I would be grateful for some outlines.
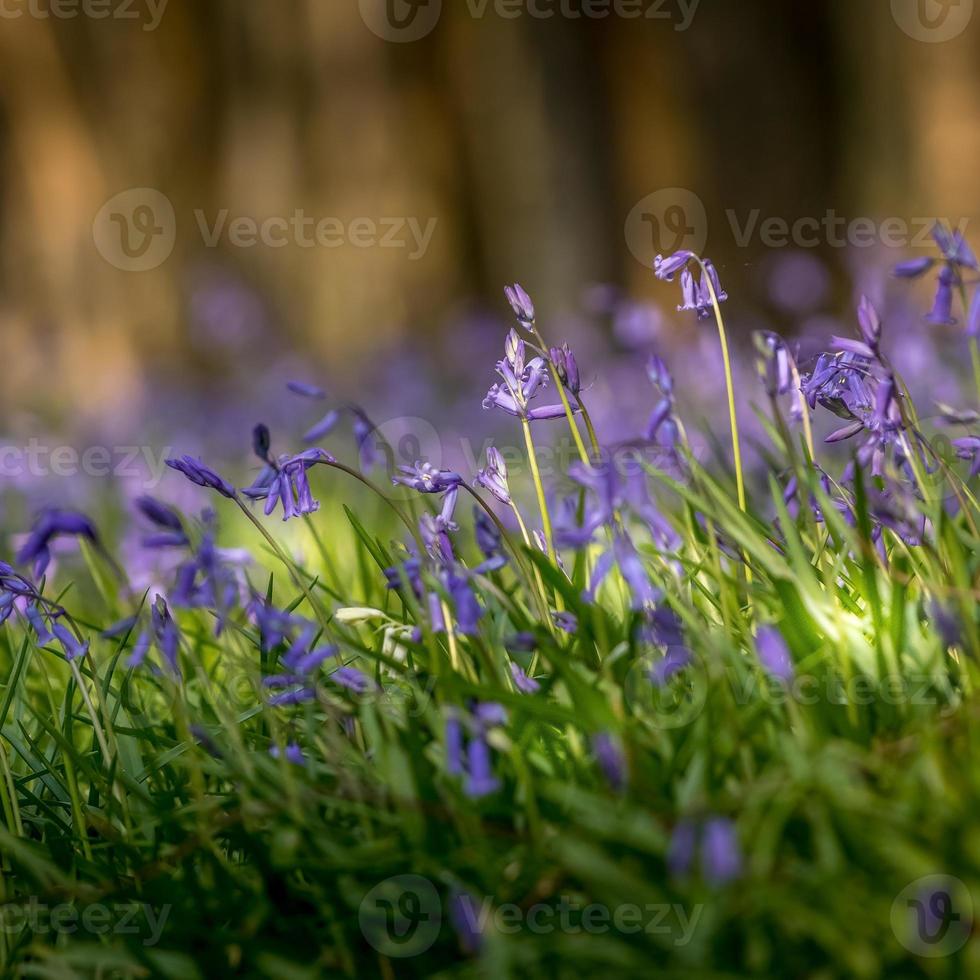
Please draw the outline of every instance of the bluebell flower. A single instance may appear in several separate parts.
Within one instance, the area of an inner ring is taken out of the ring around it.
[[[572,394],[577,395],[581,389],[581,381],[576,358],[566,343],[559,347],[550,348],[549,357],[556,370],[560,381]]]
[[[487,450],[487,459],[486,466],[478,472],[475,482],[489,491],[497,500],[506,505],[511,504],[507,465],[502,455],[496,448],[491,446]]]
[[[363,410],[357,406],[349,406],[349,410],[353,416],[353,432],[362,471],[370,472],[379,461],[380,455],[376,441],[371,438],[376,431],[376,427]]]
[[[269,751],[270,756],[276,759],[283,758],[291,764],[302,766],[306,764],[306,760],[301,748],[296,742],[289,742],[283,749],[278,745],[274,745],[270,746]]]
[[[705,824],[701,846],[701,863],[703,876],[708,883],[716,887],[721,887],[738,878],[742,871],[742,858],[736,830],[731,821],[724,818],[713,818]]]
[[[144,537],[142,542],[145,547],[152,549],[171,547],[183,547],[190,544],[181,518],[172,508],[150,496],[146,495],[136,499],[136,506],[145,517],[159,529],[156,533]]]
[[[572,612],[566,611],[552,611],[551,615],[554,623],[559,629],[571,635],[575,635],[578,631],[578,619]]]
[[[479,952],[483,944],[483,937],[480,908],[473,896],[466,892],[454,887],[451,893],[449,901],[449,917],[464,952],[471,956]]]
[[[359,695],[364,695],[374,690],[374,684],[365,674],[356,668],[344,665],[331,673],[329,679]]]
[[[52,539],[61,536],[72,536],[86,539],[94,543],[98,540],[95,528],[89,518],[78,512],[49,508],[41,512],[36,518],[29,535],[17,554],[17,562],[21,564],[33,563],[35,577],[42,576],[50,561],[49,545]]]
[[[497,362],[496,370],[503,380],[503,384],[493,384],[482,404],[485,409],[496,407],[513,416],[533,420],[555,419],[566,416],[564,406],[560,403],[531,408],[531,402],[547,385],[547,368],[543,358],[535,357],[525,363],[525,344],[512,329],[505,342],[505,358]]]
[[[308,470],[316,465],[336,462],[335,458],[324,450],[316,448],[291,456],[281,456],[276,465],[277,469],[264,471],[252,486],[243,489],[242,493],[252,500],[266,500],[264,511],[267,516],[273,512],[277,504],[281,504],[284,522],[298,516],[311,514],[318,510],[319,502],[313,497],[308,478]]]
[[[182,473],[188,479],[197,485],[214,490],[229,499],[236,499],[236,489],[228,483],[214,471],[205,465],[201,460],[185,454],[185,455],[165,460],[167,466]]]
[[[287,388],[295,394],[315,400],[324,400],[327,396],[326,391],[321,387],[301,381],[288,381]]]
[[[617,792],[621,792],[625,789],[627,782],[627,771],[625,758],[621,747],[617,739],[607,732],[599,732],[592,737],[592,748],[598,765],[611,788]]]
[[[692,821],[684,819],[677,823],[672,833],[668,847],[666,858],[667,865],[670,872],[675,878],[684,878],[689,874],[694,862],[697,845],[697,827]]]
[[[714,298],[719,304],[729,298],[721,285],[717,271],[711,261],[706,259],[700,261],[692,251],[680,250],[666,259],[659,255],[655,259],[654,268],[655,274],[659,279],[670,282],[680,271],[682,303],[677,307],[678,311],[695,311],[700,319],[705,319],[711,316],[713,310],[712,289],[714,293]],[[702,266],[698,277],[695,273],[695,267]]]
[[[948,265],[944,265],[939,274],[937,281],[937,289],[932,310],[925,318],[935,325],[955,325],[956,320],[952,313],[954,294],[953,290],[956,282],[956,272]]]
[[[447,717],[445,728],[446,756],[446,770],[451,775],[463,775],[464,771],[463,752],[464,745],[463,738],[463,725],[459,718],[454,712]]]
[[[448,589],[453,601],[457,627],[460,633],[464,635],[475,635],[478,631],[478,623],[483,614],[483,610],[478,601],[467,576],[457,574],[451,570],[448,574]]]
[[[490,748],[483,734],[478,734],[470,739],[467,749],[467,772],[464,790],[467,796],[474,798],[479,798],[496,792],[500,787],[500,783],[493,773]]]
[[[340,420],[341,414],[339,410],[332,410],[327,413],[313,426],[302,437],[304,442],[316,442],[322,439],[334,429]]]
[[[518,664],[511,662],[510,667],[511,676],[518,691],[524,694],[532,694],[537,693],[540,689],[540,685],[538,681],[528,676],[525,672]]]
[[[402,465],[398,467],[400,472],[392,478],[393,484],[407,486],[421,493],[429,494],[442,493],[457,487],[464,482],[462,476],[454,471],[438,469],[428,462],[417,462],[412,466]]]
[[[758,631],[756,637],[756,649],[759,661],[768,674],[780,682],[787,685],[793,682],[795,674],[793,663],[787,644],[778,629],[772,626],[763,626]]]
[[[535,321],[535,307],[530,297],[520,284],[515,284],[505,287],[505,295],[515,315],[520,323],[528,329],[532,327]]]
[[[922,276],[936,265],[940,265],[937,281],[937,289],[933,307],[926,319],[938,325],[953,325],[957,322],[953,314],[954,288],[964,284],[964,273],[975,273],[980,271],[980,265],[960,230],[949,231],[938,221],[931,231],[942,258],[938,260],[926,257],[905,261],[894,267],[893,274],[900,278],[913,279]]]

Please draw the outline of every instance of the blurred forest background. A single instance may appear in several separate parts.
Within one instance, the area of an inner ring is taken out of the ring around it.
[[[888,0],[819,2],[701,0],[686,31],[673,20],[506,17],[474,17],[465,0],[446,0],[436,29],[415,43],[390,43],[368,29],[358,0],[170,0],[151,31],[145,0],[134,2],[143,19],[37,16],[55,0],[4,0],[0,27],[0,330],[5,354],[0,407],[97,417],[139,411],[147,379],[163,376],[204,389],[238,365],[260,366],[297,351],[314,372],[355,393],[381,354],[434,350],[462,317],[504,313],[501,287],[520,279],[550,317],[580,309],[589,284],[612,284],[621,294],[672,308],[676,300],[635,258],[623,226],[637,202],[663,188],[684,188],[698,195],[709,217],[708,246],[744,325],[758,317],[786,330],[757,276],[773,256],[757,239],[740,249],[723,215],[727,209],[795,220],[801,216],[977,218],[980,213],[980,10],[960,35],[942,43],[923,43],[899,28]],[[212,220],[222,209],[235,216],[390,217],[438,221],[422,258],[391,248],[234,247],[226,236],[208,248],[193,216],[200,209]],[[130,273],[107,262],[93,243],[93,221],[108,199],[134,186],[158,189],[173,205],[178,230],[173,254],[155,269]],[[852,296],[853,255],[825,244],[815,250],[828,274],[826,306],[845,308]],[[492,380],[483,349],[456,345],[454,371]],[[502,336],[495,329],[485,346],[496,352]],[[671,330],[691,326],[667,313]]]

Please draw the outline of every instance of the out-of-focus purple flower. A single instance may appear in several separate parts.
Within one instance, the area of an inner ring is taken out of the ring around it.
[[[774,678],[784,684],[788,685],[793,681],[795,674],[793,663],[786,643],[778,629],[772,626],[763,626],[758,631],[756,638],[756,648],[759,660],[764,669]]]
[[[867,296],[862,295],[857,312],[861,335],[866,345],[877,355],[882,332],[882,325],[880,317],[875,307]]]
[[[682,878],[688,875],[693,865],[697,842],[697,829],[694,823],[688,820],[681,820],[674,828],[668,847],[666,858],[667,865],[670,872],[675,878]]]
[[[322,400],[326,399],[327,395],[326,391],[321,387],[301,381],[289,381],[286,386],[291,392],[300,396],[316,400]]]
[[[945,647],[957,646],[962,643],[962,631],[958,617],[953,609],[937,601],[932,604],[931,609],[933,620]]]
[[[973,295],[967,317],[966,328],[967,335],[975,338],[980,336],[980,286],[975,286]]]
[[[610,786],[618,793],[625,789],[627,781],[627,774],[626,763],[621,746],[616,738],[607,732],[598,732],[592,738],[592,746],[596,761]]]
[[[491,446],[487,450],[487,462],[485,467],[477,473],[475,482],[486,489],[498,500],[504,504],[510,504],[511,500],[508,479],[508,472],[506,463],[502,455],[496,448]]]
[[[758,331],[753,335],[758,353],[759,372],[768,396],[773,398],[791,391],[794,386],[790,352],[784,340],[776,333],[769,331]]]
[[[483,943],[483,934],[481,910],[477,901],[472,895],[466,892],[454,887],[449,900],[449,912],[450,920],[464,951],[469,955],[475,955],[480,949]]]
[[[143,546],[152,549],[168,547],[183,547],[189,545],[189,540],[184,529],[182,520],[175,510],[150,496],[144,495],[136,499],[136,506],[143,515],[160,530],[143,538]]]
[[[527,328],[531,328],[535,320],[535,307],[529,295],[520,284],[516,283],[504,288],[505,296],[519,322]]]
[[[980,265],[965,239],[962,232],[958,229],[949,231],[941,223],[937,222],[933,227],[932,234],[947,264],[973,271],[980,271]]]
[[[956,321],[952,314],[952,309],[954,296],[953,289],[956,279],[956,274],[949,265],[944,265],[939,274],[937,282],[937,289],[932,310],[925,319],[936,325],[955,325]]]
[[[89,642],[80,639],[67,627],[56,621],[52,625],[51,629],[62,647],[66,660],[70,662],[85,656],[89,649]]]
[[[413,466],[399,465],[400,473],[392,478],[393,484],[407,486],[421,493],[429,494],[442,493],[459,486],[464,482],[462,476],[454,471],[437,469],[430,462],[416,462]]]
[[[61,536],[71,536],[84,538],[96,544],[98,539],[93,523],[84,515],[79,512],[49,508],[41,512],[36,518],[29,535],[17,554],[17,563],[22,564],[33,563],[35,577],[42,576],[50,561],[49,545],[52,539]]]
[[[632,605],[635,610],[656,604],[663,595],[651,582],[645,566],[631,540],[624,531],[615,536],[613,549],[619,569],[632,595]]]
[[[271,466],[270,452],[271,444],[271,434],[269,428],[265,424],[259,423],[253,428],[252,439],[252,444],[253,452],[259,459]]]
[[[572,635],[576,634],[578,630],[578,619],[574,614],[568,611],[552,611],[552,619],[556,626],[563,631]]]
[[[463,751],[463,726],[457,715],[453,713],[447,718],[445,728],[446,754],[446,770],[451,775],[460,775],[464,774]]]
[[[898,263],[892,270],[892,275],[898,278],[912,279],[919,278],[927,272],[935,265],[937,260],[928,256],[924,256]]]
[[[707,882],[716,887],[723,886],[740,877],[742,869],[742,856],[735,827],[730,820],[723,818],[711,818],[704,826],[701,847],[701,860],[702,874]]]
[[[486,561],[473,571],[482,574],[486,574],[491,571],[496,571],[506,563],[506,558],[501,554],[502,542],[501,532],[497,525],[481,507],[474,506],[474,526],[477,543]]]
[[[353,432],[359,455],[361,469],[366,472],[370,472],[379,461],[379,451],[375,441],[371,438],[378,429],[362,409],[357,406],[350,406],[349,410],[353,416]]]
[[[559,347],[550,348],[549,355],[551,362],[554,366],[561,382],[572,394],[578,394],[581,389],[581,383],[579,371],[575,356],[566,343]]]
[[[650,670],[650,680],[659,687],[663,687],[674,677],[692,663],[692,657],[690,651],[685,646],[670,646],[664,655]]]
[[[451,572],[449,575],[448,588],[453,601],[458,631],[464,635],[477,635],[479,621],[483,614],[483,610],[479,603],[467,577]]]
[[[341,417],[341,413],[337,410],[332,410],[325,415],[302,436],[304,442],[315,442],[320,440],[330,433],[337,425]]]
[[[971,462],[971,469],[967,480],[974,480],[980,473],[980,437],[974,436],[967,436],[952,440],[952,445],[958,458],[966,460]]]
[[[540,684],[537,680],[530,678],[521,667],[512,661],[510,664],[510,670],[516,689],[524,694],[533,694],[538,692],[540,688]]]
[[[165,661],[174,674],[179,674],[178,658],[178,651],[180,635],[177,626],[170,613],[166,602],[161,596],[157,596],[151,610],[151,624],[154,638],[158,648]]]
[[[339,668],[329,675],[331,680],[359,695],[370,693],[374,688],[373,682],[357,668],[346,666]]]
[[[488,743],[481,733],[470,739],[467,750],[467,777],[465,787],[466,794],[472,798],[479,798],[496,792],[500,787],[500,782],[493,774],[490,748]]]
[[[276,759],[283,758],[290,763],[295,765],[302,766],[306,764],[306,760],[301,748],[297,743],[289,742],[283,750],[279,745],[271,745],[269,751],[270,756]]]
[[[165,460],[166,465],[184,475],[194,484],[214,490],[229,499],[235,499],[236,495],[235,488],[228,483],[200,460],[185,454],[186,455]]]

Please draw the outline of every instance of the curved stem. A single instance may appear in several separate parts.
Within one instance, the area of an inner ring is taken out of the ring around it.
[[[714,285],[703,261],[697,258],[703,273],[703,278],[708,287],[717,326],[722,351],[727,391],[731,433],[739,506],[743,513],[747,510],[740,444],[730,354],[724,322]]]

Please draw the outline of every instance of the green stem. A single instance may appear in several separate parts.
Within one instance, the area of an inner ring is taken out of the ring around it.
[[[525,416],[521,419],[532,476],[536,492],[548,554],[552,562],[556,564],[556,553],[554,545],[553,534],[544,488],[538,464],[529,422]]]
[[[703,278],[708,287],[719,335],[723,358],[728,400],[731,433],[739,507],[745,513],[747,509],[742,462],[730,356],[726,330],[717,295],[712,281],[703,261],[699,258],[697,260],[703,272]]]

